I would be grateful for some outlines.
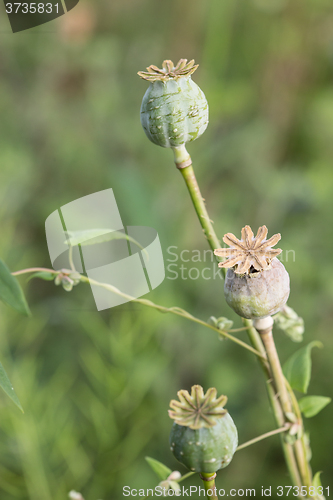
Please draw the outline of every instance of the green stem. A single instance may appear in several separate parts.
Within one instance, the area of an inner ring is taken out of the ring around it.
[[[35,267],[33,268],[29,268],[10,273],[15,276],[21,275],[34,272],[46,272],[54,274],[59,274],[60,271],[54,271],[56,270],[40,267]]]
[[[71,245],[69,245],[69,255],[68,253],[69,262],[71,270],[75,272],[76,271],[73,258],[73,246]]]
[[[207,498],[211,500],[218,500],[218,497],[216,493],[216,488],[215,481],[216,473],[201,473],[201,478],[203,482],[206,493]]]
[[[274,435],[288,431],[290,428],[291,424],[287,424],[282,427],[266,433],[246,442],[241,445],[237,447],[236,451],[238,451],[258,442]]]
[[[163,306],[154,303],[146,299],[138,299],[120,291],[120,290],[113,286],[105,283],[101,283],[90,278],[81,275],[80,281],[90,283],[88,284],[104,288],[122,297],[127,299],[129,301],[139,303],[146,306],[151,307],[165,313],[171,313],[183,317],[217,332],[221,335],[236,343],[246,349],[250,351],[257,356],[266,358],[266,354],[257,351],[246,343],[224,331],[220,330],[212,325],[209,324],[193,316],[189,313],[182,309],[177,307],[167,308]]]
[[[287,390],[283,373],[282,369],[278,355],[275,345],[272,332],[272,328],[265,330],[261,333],[261,338],[265,347],[265,348],[272,372],[274,379],[276,385],[284,414],[293,413],[293,410],[290,398]]]
[[[179,169],[185,181],[202,228],[212,250],[220,248],[220,242],[216,235],[212,225],[202,196],[194,173],[192,165]],[[281,407],[276,395],[276,391],[271,382],[272,375],[266,357],[265,349],[261,340],[260,335],[249,320],[243,319],[244,326],[250,327],[247,330],[250,342],[256,351],[261,353],[260,362],[266,378],[268,395],[277,425],[281,428],[285,423]],[[281,442],[286,462],[292,481],[295,486],[301,486],[301,482],[293,449],[291,445],[285,442],[282,437]],[[176,160],[176,167],[181,167]]]
[[[306,458],[306,450],[301,439],[297,439],[294,444],[295,453],[302,479],[303,484],[308,488],[312,485],[311,478],[311,474],[309,470],[309,465]]]
[[[248,329],[248,327],[246,326],[244,327],[243,327],[227,330],[229,334],[230,333],[235,333],[243,331],[247,331]]]
[[[181,477],[180,479],[176,480],[175,481],[179,483],[184,480],[196,474],[195,472],[190,472],[186,474]]]
[[[261,338],[265,347],[265,348],[272,372],[273,377],[277,388],[283,411],[288,420],[289,415],[294,413],[295,402],[296,398],[294,397],[293,391],[288,391],[285,378],[282,369],[276,348],[271,327],[261,332]],[[307,487],[311,487],[311,474],[308,463],[306,458],[305,447],[300,439],[297,438],[293,446],[295,453],[301,478],[301,483]],[[297,402],[296,403],[299,415],[297,415],[299,424],[302,428],[302,434],[303,432],[303,423],[300,414]],[[290,396],[291,392],[293,395],[292,400]],[[291,403],[293,399],[294,405]]]
[[[278,398],[276,388],[274,385],[270,366],[267,361],[264,361],[263,358],[258,358],[266,379],[266,387],[269,400],[272,408],[275,421],[277,426],[281,427],[285,425],[285,417]],[[300,488],[302,485],[300,476],[293,448],[291,444],[285,441],[284,436],[281,436],[281,444],[289,473],[294,486],[298,486]],[[266,353],[265,349],[258,332],[253,326],[251,320],[243,319],[243,323],[249,328],[248,333],[251,344],[262,353]]]
[[[194,207],[198,215],[201,226],[210,246],[212,250],[214,250],[221,247],[220,241],[215,233],[212,223],[210,219],[202,196],[194,173],[192,165],[181,169],[179,169],[184,179],[191,197]]]
[[[257,331],[254,327],[252,321],[248,319],[242,318],[243,323],[247,329],[248,336],[251,343],[254,348],[262,355],[260,360],[261,366],[267,379],[270,380],[271,378],[271,373],[265,349],[260,337]]]
[[[285,384],[292,402],[293,408],[295,413],[297,417],[298,422],[302,429],[301,434],[301,438],[295,442],[295,450],[297,458],[300,468],[302,471],[303,480],[307,487],[310,487],[312,484],[312,472],[309,464],[307,460],[307,454],[305,440],[304,430],[304,426],[302,417],[298,402],[288,380],[285,377]]]

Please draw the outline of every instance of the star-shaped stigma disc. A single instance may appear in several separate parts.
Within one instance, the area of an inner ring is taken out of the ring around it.
[[[161,69],[154,65],[149,66],[146,72],[142,71],[139,71],[138,74],[141,78],[151,82],[160,81],[165,82],[171,79],[175,79],[176,80],[182,77],[189,76],[197,69],[199,65],[194,65],[195,61],[193,60],[187,62],[187,59],[180,59],[176,66],[171,60],[164,60]]]
[[[259,272],[268,269],[271,261],[283,251],[280,249],[271,249],[281,238],[281,234],[276,234],[266,241],[268,231],[266,226],[260,226],[255,238],[250,226],[246,225],[241,232],[241,241],[231,233],[224,234],[223,240],[230,248],[215,249],[214,254],[218,256],[228,258],[225,262],[217,264],[223,268],[234,268],[235,274],[247,274],[253,270]]]
[[[198,429],[204,427],[208,428],[216,425],[218,419],[224,416],[228,412],[223,408],[227,401],[227,397],[223,395],[216,399],[217,392],[215,388],[209,388],[205,395],[203,389],[200,385],[194,385],[191,389],[191,396],[187,390],[182,390],[177,393],[180,401],[174,400],[170,401],[170,406],[173,410],[169,410],[169,415],[178,425],[190,427],[192,429]]]

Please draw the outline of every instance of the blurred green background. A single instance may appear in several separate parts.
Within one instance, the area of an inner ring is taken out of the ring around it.
[[[168,246],[178,246],[176,251],[207,248],[184,184],[173,164],[172,153],[148,142],[140,125],[140,102],[148,85],[135,74],[150,64],[160,65],[164,59],[194,58],[200,65],[193,78],[205,92],[210,106],[210,124],[205,134],[188,148],[219,237],[230,231],[239,236],[243,225],[268,225],[270,235],[282,232],[281,249],[295,251],[295,259],[284,262],[290,274],[292,290],[289,303],[306,322],[304,345],[314,339],[322,341],[325,349],[313,351],[313,376],[308,394],[332,396],[333,203],[333,6],[331,0],[196,0],[142,0],[82,1],[69,14],[47,25],[13,35],[1,5],[0,34],[0,218],[1,222],[0,255],[12,271],[33,266],[50,266],[44,231],[45,218],[60,206],[74,199],[112,187],[125,225],[150,225],[158,231],[168,266]],[[83,285],[68,293],[52,284],[20,277],[34,316],[27,319],[0,304],[0,356],[26,412],[22,415],[4,394],[0,394],[0,500],[64,500],[71,489],[81,491],[86,500],[122,499],[122,485],[143,489],[158,484],[144,459],[147,454],[184,473],[169,451],[168,438],[171,422],[167,415],[169,400],[176,397],[177,390],[199,383],[206,389],[212,385],[229,398],[227,406],[238,427],[241,443],[273,428],[263,377],[255,357],[228,341],[219,342],[214,333],[186,321],[131,303],[97,314],[88,287]],[[166,306],[181,306],[205,320],[211,315],[231,317],[239,327],[240,321],[224,302],[221,279],[189,279],[188,269],[210,267],[212,263],[176,262],[187,267],[182,280],[167,270],[165,281],[147,297]],[[290,483],[277,437],[273,437],[238,453],[229,467],[218,474],[218,484],[225,489],[273,487]],[[321,470],[323,485],[333,487],[333,404],[305,424],[311,435],[313,472]],[[275,338],[283,362],[300,347],[278,331]],[[197,478],[185,484],[200,484]]]

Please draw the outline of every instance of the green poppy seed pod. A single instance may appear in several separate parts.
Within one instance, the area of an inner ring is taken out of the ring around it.
[[[229,306],[238,314],[242,317],[249,319],[260,319],[277,313],[286,303],[289,296],[290,286],[289,275],[282,263],[278,260],[274,259],[271,264],[270,268],[264,271],[241,275],[236,274],[233,269],[228,269],[225,281],[224,290],[226,300]]]
[[[208,104],[204,94],[198,86],[192,81],[191,75],[199,65],[194,65],[194,59],[188,63],[186,59],[181,59],[176,66],[169,60],[164,61],[162,69],[152,66],[148,67],[146,72],[138,72],[140,77],[151,83],[144,96],[141,107],[141,123],[148,138],[157,145],[164,147],[176,148],[196,139],[206,130],[208,123]]]
[[[213,252],[220,257],[228,257],[227,261],[219,263],[219,267],[228,268],[224,288],[225,297],[228,304],[234,311],[242,317],[249,319],[262,319],[276,313],[286,304],[290,291],[290,283],[289,276],[283,264],[275,257],[281,253],[281,249],[271,249],[282,238],[279,233],[266,240],[267,230],[266,226],[260,226],[255,238],[250,226],[245,226],[242,230],[242,236],[241,241],[231,233],[224,235],[223,240],[230,248],[217,249]]]
[[[211,388],[204,394],[202,387],[197,385],[192,387],[191,394],[184,390],[178,392],[179,401],[173,400],[170,404],[169,416],[175,420],[170,433],[170,448],[177,460],[187,467],[190,471],[204,473],[213,473],[227,466],[231,461],[238,445],[238,435],[236,426],[227,411],[223,407],[228,399],[224,395],[216,399],[216,388]]]

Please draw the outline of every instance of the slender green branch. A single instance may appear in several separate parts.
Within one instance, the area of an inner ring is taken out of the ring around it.
[[[266,433],[246,442],[241,445],[237,447],[236,451],[238,451],[267,438],[274,435],[281,433],[283,433],[289,430],[291,426],[291,424],[286,424],[282,427]]]
[[[46,272],[54,274],[59,274],[60,271],[54,271],[56,270],[40,267],[36,267],[32,268],[29,268],[13,272],[11,274],[15,276],[31,273],[40,272]]]
[[[206,493],[207,498],[211,500],[218,500],[218,497],[216,492],[216,488],[215,481],[216,473],[201,473],[200,475],[203,482]]]
[[[298,402],[294,393],[287,378],[284,375],[284,381],[285,385],[290,397],[293,407],[295,414],[298,420],[301,421],[302,419],[301,412],[299,407]]]
[[[268,396],[273,412],[274,417],[276,424],[280,428],[285,425],[285,417],[277,394],[277,390],[272,377],[271,369],[267,361],[262,358],[258,358],[266,379],[266,387]],[[301,489],[302,484],[293,448],[291,444],[285,441],[283,434],[280,440],[286,463],[293,485],[297,486]],[[243,319],[243,323],[249,327],[248,333],[251,345],[266,354],[264,346],[257,331],[252,324],[252,321],[247,319]]]
[[[69,262],[71,270],[75,272],[76,271],[73,258],[73,246],[71,245],[69,245],[69,252],[68,254]]]
[[[248,326],[244,326],[246,327],[242,327],[228,330],[227,329],[228,333],[235,333],[243,331],[248,331],[249,329],[249,327]]]
[[[272,332],[272,327],[262,332],[261,336],[267,355],[271,368],[274,379],[278,392],[282,407],[285,414],[292,413],[293,410],[290,398],[286,387],[285,380],[280,362],[277,351],[275,345]]]
[[[292,415],[295,407],[295,399],[293,392],[289,386],[289,392],[282,369],[276,348],[271,327],[259,332],[264,345],[278,392],[279,397],[283,411],[287,419]],[[293,446],[295,453],[301,478],[301,483],[307,487],[311,487],[311,473],[306,458],[305,450],[301,440],[297,438]],[[301,427],[303,433],[303,424],[300,412],[299,411],[297,401],[296,406],[298,410],[298,422]],[[293,394],[293,398],[291,398],[291,394]]]
[[[307,455],[305,439],[304,430],[304,426],[302,417],[298,402],[288,380],[285,377],[285,384],[290,397],[292,402],[293,408],[297,418],[298,423],[301,428],[301,437],[295,443],[295,451],[300,468],[302,472],[303,479],[307,487],[310,487],[312,484],[312,472],[309,464],[307,460]]]
[[[91,285],[100,287],[112,292],[130,301],[138,303],[155,309],[163,313],[171,313],[177,315],[217,332],[224,337],[234,342],[261,358],[266,359],[265,353],[259,352],[255,349],[241,340],[227,332],[219,329],[216,327],[200,319],[195,317],[183,309],[176,307],[169,308],[156,304],[149,300],[136,298],[122,292],[115,287],[109,284],[99,282],[82,275],[80,275],[80,281],[91,284]],[[39,271],[49,272],[55,274],[59,274],[59,271],[55,271],[51,269],[41,268],[30,268],[12,273],[14,275],[19,275]],[[71,273],[71,270],[63,270],[61,271]]]
[[[170,313],[183,317],[217,332],[221,335],[230,340],[234,342],[253,353],[257,356],[266,358],[265,354],[259,352],[247,344],[235,337],[226,332],[215,327],[206,322],[195,317],[186,311],[180,308],[176,307],[167,308],[163,306],[158,305],[149,300],[145,299],[141,299],[135,298],[129,295],[122,292],[114,286],[104,283],[99,282],[81,275],[81,281],[89,283],[92,285],[104,288],[123,297],[130,301],[142,304],[152,308],[156,309],[161,312]]]
[[[243,323],[247,329],[248,336],[251,343],[254,349],[261,353],[261,357],[260,361],[261,365],[266,377],[266,379],[270,380],[272,376],[267,358],[266,352],[263,344],[261,340],[260,336],[257,331],[254,327],[252,321],[248,319],[242,318]]]
[[[309,488],[312,484],[311,475],[311,473],[309,469],[309,463],[307,462],[306,455],[306,450],[301,439],[296,439],[295,443],[294,444],[295,453],[298,464],[302,479],[303,484]]]
[[[180,169],[180,171],[185,181],[193,203],[195,209],[198,215],[199,219],[201,225],[208,242],[213,250],[221,246],[219,239],[217,237],[210,219],[202,196],[199,187],[191,164],[190,166]]]
[[[177,480],[174,480],[179,483],[188,478],[189,477],[190,477],[196,474],[195,472],[190,472],[186,474],[182,476],[182,477]]]

